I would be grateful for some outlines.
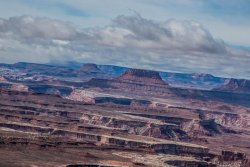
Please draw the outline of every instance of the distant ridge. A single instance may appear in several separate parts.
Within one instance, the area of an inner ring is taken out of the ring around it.
[[[226,83],[217,89],[219,90],[230,91],[245,92],[249,92],[250,94],[250,80],[242,79],[229,79],[224,82]]]

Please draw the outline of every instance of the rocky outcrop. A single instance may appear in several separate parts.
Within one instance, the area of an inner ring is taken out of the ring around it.
[[[81,118],[81,122],[89,124],[104,126],[112,128],[119,129],[127,130],[128,133],[133,134],[147,136],[162,138],[166,139],[179,140],[183,138],[187,137],[184,131],[180,130],[178,126],[169,124],[160,124],[156,122],[155,123],[151,122],[133,119],[126,119],[107,117],[99,115],[83,114]]]
[[[220,124],[215,121],[217,120],[211,119],[204,120],[206,119],[203,120],[194,120],[187,122],[186,122],[182,124],[182,130],[186,132],[189,136],[194,138],[194,139],[198,136],[212,136],[221,135],[227,133],[231,133],[235,134],[240,133],[228,127],[223,126]]]
[[[224,126],[240,128],[249,128],[250,126],[249,118],[247,116],[243,117],[238,114],[234,113],[230,113],[210,112],[203,113],[205,112],[201,113],[200,114],[202,118],[202,119],[206,120],[210,120],[212,119],[217,123]]]
[[[142,83],[147,85],[154,84],[167,85],[162,79],[159,74],[158,72],[154,71],[145,70],[137,69],[128,69],[123,75],[118,78],[120,81],[131,82],[138,83]]]
[[[118,91],[127,92],[132,92],[135,94],[149,94],[147,95],[154,94],[161,95],[167,92],[168,84],[163,81],[160,76],[158,72],[145,70],[133,69],[128,69],[124,74],[119,77],[111,79],[107,79],[93,78],[84,84],[86,88],[94,88],[109,89],[113,89]]]

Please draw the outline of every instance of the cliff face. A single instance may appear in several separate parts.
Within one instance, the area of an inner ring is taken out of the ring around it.
[[[121,81],[133,82],[137,83],[152,84],[156,84],[167,85],[162,79],[159,74],[158,72],[154,71],[145,70],[137,69],[128,69],[123,75],[118,78]]]

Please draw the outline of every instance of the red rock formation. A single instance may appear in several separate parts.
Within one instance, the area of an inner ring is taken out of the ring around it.
[[[159,74],[158,72],[154,71],[145,70],[137,69],[129,69],[121,76],[118,79],[122,81],[126,81],[138,83],[151,84],[156,84],[167,85],[162,79]]]

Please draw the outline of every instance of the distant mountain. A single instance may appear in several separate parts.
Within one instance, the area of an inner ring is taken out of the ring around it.
[[[93,78],[105,79],[109,79],[116,78],[120,76],[130,69],[130,68],[123,67],[110,65],[100,65],[88,63],[82,63],[71,61],[60,64],[41,64],[21,62],[13,64],[0,64],[0,67],[20,70],[28,75],[39,74],[47,76],[63,77],[68,78],[75,78],[76,80],[87,81]],[[175,87],[197,89],[210,90],[215,89],[220,87],[225,84],[226,78],[217,77],[209,74],[198,73],[188,74],[183,73],[163,72],[158,72],[160,76],[163,81],[168,83],[170,86]]]
[[[196,73],[190,74],[176,73],[164,72],[160,72],[161,77],[166,81],[172,86],[177,87],[193,88],[204,89],[213,89],[217,87],[222,85],[225,81],[226,79],[224,78],[216,77],[210,74]]]
[[[113,75],[115,76],[119,76],[125,72],[128,68],[126,67],[117,66],[113,65],[96,65],[97,67],[98,68],[103,72],[107,74]],[[91,63],[81,63],[73,61],[69,61],[64,63],[58,64],[54,63],[50,65],[57,66],[70,68],[77,69],[81,68],[85,65],[91,65],[89,64],[95,65]]]
[[[54,66],[42,64],[33,63],[19,62],[17,63],[16,63],[11,66],[12,68],[25,69],[40,70],[51,68],[54,68]]]
[[[35,73],[44,75],[55,76],[72,77],[76,76],[74,69],[69,68],[65,67],[57,66],[43,64],[29,63],[23,62],[19,62],[12,65],[11,68],[17,69],[25,71],[29,73]]]
[[[242,79],[227,79],[224,84],[220,87],[215,90],[231,91],[240,92],[245,92],[250,93],[250,80]]]

